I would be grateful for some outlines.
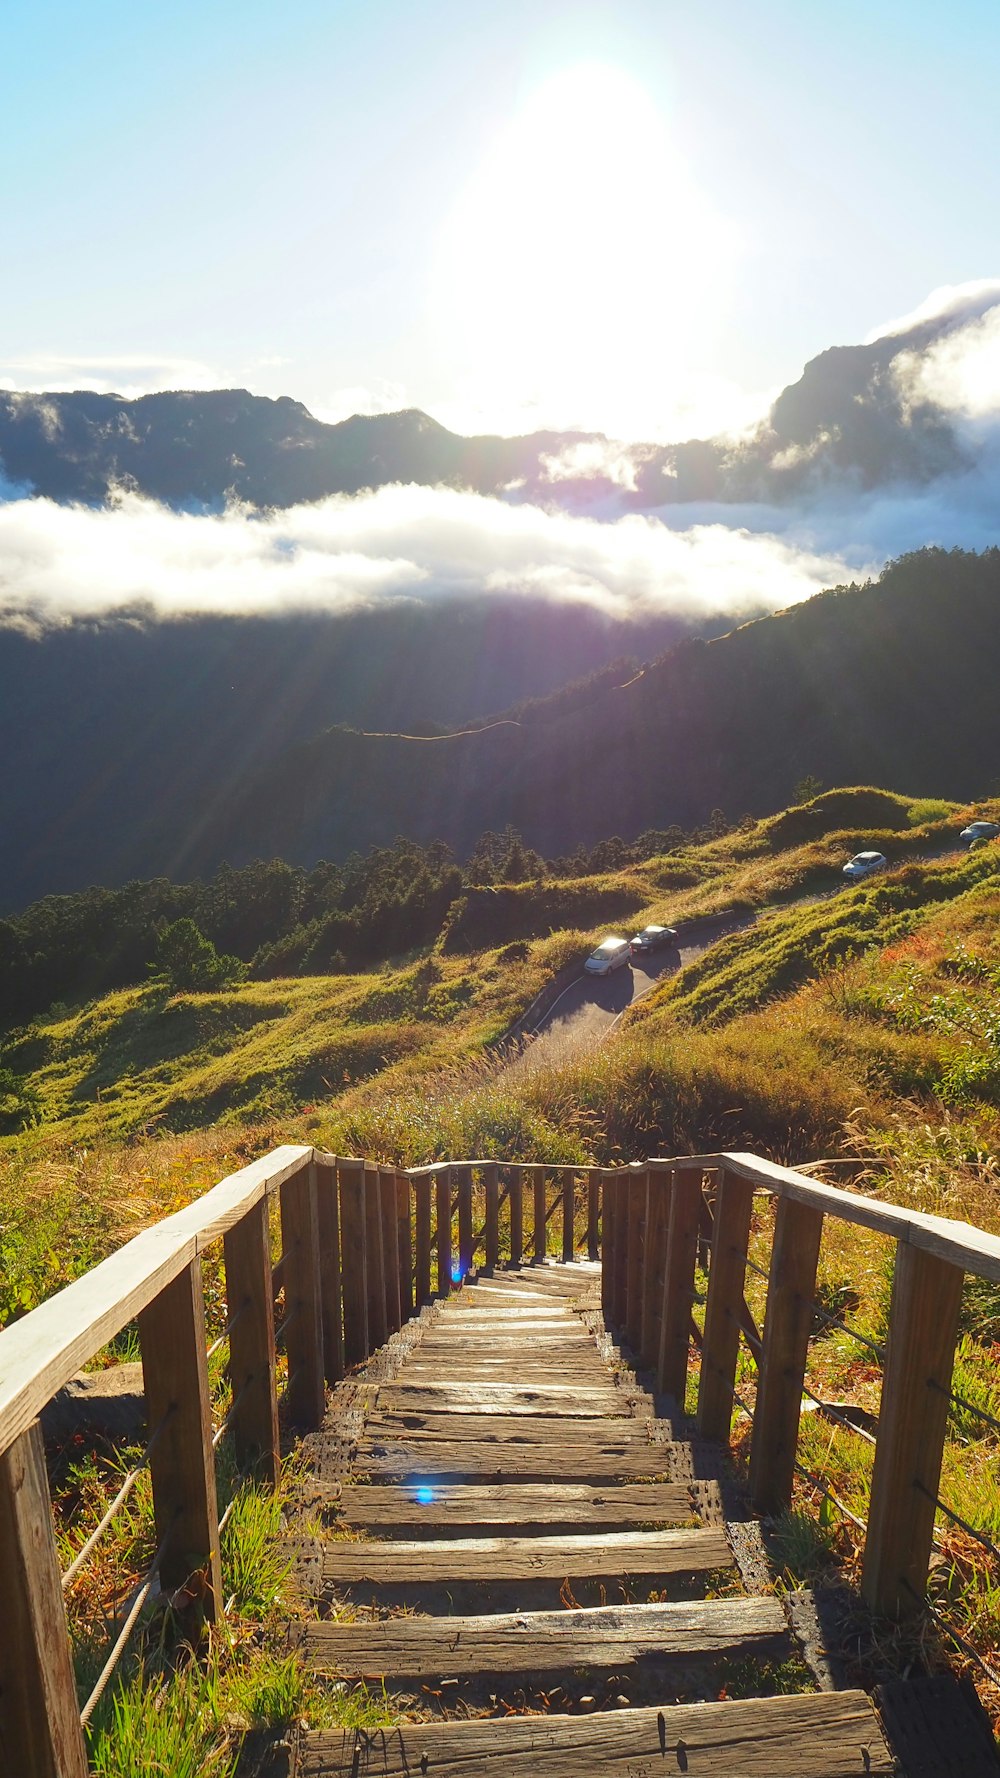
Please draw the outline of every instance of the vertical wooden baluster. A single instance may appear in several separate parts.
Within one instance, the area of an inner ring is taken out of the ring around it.
[[[949,1395],[958,1330],[964,1273],[961,1267],[901,1240],[897,1245],[861,1591],[874,1612],[905,1617],[919,1611],[926,1586],[949,1405]]]
[[[601,1299],[603,1320],[607,1329],[612,1330],[615,1324],[614,1282],[616,1269],[616,1250],[618,1238],[615,1195],[604,1169],[596,1169],[597,1192],[602,1197],[601,1212]],[[594,1186],[594,1174],[592,1170],[590,1186]]]
[[[286,1402],[291,1423],[308,1431],[320,1426],[325,1410],[323,1334],[320,1292],[316,1171],[314,1162],[281,1183],[279,1190],[284,1265],[283,1274],[288,1375]]]
[[[824,1218],[820,1209],[780,1196],[776,1206],[757,1392],[751,1438],[750,1491],[754,1509],[767,1516],[787,1509],[791,1504],[802,1392],[808,1355],[816,1276]]]
[[[334,1384],[344,1376],[344,1362],[341,1253],[336,1162],[333,1156],[316,1162],[316,1186],[319,1253],[319,1275],[325,1375],[327,1383]]]
[[[413,1258],[413,1242],[411,1218],[411,1203],[410,1180],[404,1172],[396,1172],[394,1177],[397,1223],[397,1244],[399,1264],[400,1311],[403,1322],[412,1316],[414,1307]]]
[[[463,1282],[473,1268],[473,1246],[474,1238],[473,1215],[473,1190],[472,1167],[466,1166],[461,1169],[458,1178],[458,1218],[459,1240],[459,1266]]]
[[[385,1259],[383,1239],[382,1202],[378,1167],[373,1163],[364,1161],[365,1189],[368,1324],[370,1347],[373,1352],[384,1344],[388,1333],[386,1310]]]
[[[269,1231],[269,1200],[264,1196],[224,1236],[224,1256],[228,1312],[233,1325],[229,1345],[229,1371],[233,1396],[232,1435],[237,1462],[242,1469],[252,1469],[272,1486],[277,1486],[280,1458],[276,1392],[274,1320]]]
[[[485,1267],[488,1272],[494,1272],[498,1264],[499,1254],[499,1169],[496,1162],[486,1164],[483,1170],[486,1200],[485,1233]]]
[[[657,1161],[648,1164],[647,1170],[645,1263],[643,1268],[641,1326],[639,1348],[644,1366],[651,1368],[656,1366],[659,1354],[659,1340],[662,1306],[671,1176],[671,1169],[666,1163]]]
[[[76,1692],[70,1644],[65,1615],[40,1425],[35,1421],[0,1457],[0,1577],[4,1627],[0,1636],[0,1768],[8,1778],[87,1778],[88,1766]]]
[[[714,1229],[705,1320],[697,1418],[698,1430],[705,1439],[729,1440],[745,1285],[747,1251],[753,1199],[753,1185],[723,1167],[716,1192]]]
[[[523,1167],[518,1162],[511,1167],[509,1189],[511,1267],[521,1267],[524,1255],[523,1230]]]
[[[436,1177],[437,1246],[438,1294],[448,1298],[452,1285],[452,1193],[450,1168],[446,1166],[437,1170]]]
[[[546,1169],[541,1164],[532,1164],[533,1182],[533,1212],[534,1216],[533,1239],[533,1257],[535,1264],[545,1261],[547,1236],[546,1221]]]
[[[613,1192],[616,1237],[615,1246],[615,1261],[612,1285],[613,1318],[616,1337],[620,1340],[624,1335],[627,1301],[627,1274],[629,1250],[629,1241],[627,1183],[627,1171],[623,1168],[606,1170],[607,1189]]]
[[[573,1261],[575,1253],[576,1176],[574,1168],[564,1167],[562,1171],[562,1212],[562,1258],[564,1263]]]
[[[646,1168],[630,1166],[625,1176],[628,1251],[626,1277],[625,1334],[633,1352],[638,1354],[641,1342],[642,1323],[643,1277],[645,1262],[645,1225],[648,1178]]]
[[[193,1615],[213,1621],[222,1609],[217,1500],[201,1262],[196,1257],[138,1316],[148,1426],[164,1425],[149,1455],[157,1545],[163,1545],[159,1573],[161,1587],[168,1594],[183,1588],[196,1603]]]
[[[398,1231],[395,1180],[394,1170],[387,1168],[378,1168],[378,1174],[383,1252],[384,1294],[387,1338],[398,1331],[402,1324],[400,1297]]]
[[[418,1310],[432,1300],[432,1175],[424,1173],[414,1178],[416,1269],[416,1300]]]
[[[701,1187],[702,1175],[700,1169],[675,1167],[673,1177],[669,1215],[657,1380],[659,1392],[672,1396],[682,1412],[685,1401],[693,1294],[702,1194]]]
[[[601,1169],[590,1166],[587,1170],[587,1248],[588,1258],[593,1262],[601,1258]]]
[[[372,1349],[368,1319],[367,1277],[368,1273],[366,1186],[364,1163],[361,1159],[338,1159],[337,1170],[339,1187],[341,1246],[346,1261],[342,1275],[345,1367],[363,1363]]]

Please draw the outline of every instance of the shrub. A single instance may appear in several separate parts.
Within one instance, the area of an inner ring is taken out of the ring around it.
[[[206,938],[192,919],[184,917],[161,929],[156,938],[152,969],[176,991],[185,990],[204,991],[243,979],[247,968],[235,957],[219,953],[212,941]]]

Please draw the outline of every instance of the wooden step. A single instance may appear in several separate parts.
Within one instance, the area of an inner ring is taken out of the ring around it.
[[[644,1576],[663,1578],[731,1569],[732,1557],[723,1529],[714,1526],[657,1531],[620,1532],[612,1538],[596,1535],[470,1538],[458,1543],[443,1541],[329,1543],[322,1548],[323,1586],[332,1588],[361,1583],[379,1586],[444,1582],[527,1582],[539,1580],[594,1580]]]
[[[541,1778],[587,1778],[602,1771],[626,1778],[673,1778],[680,1773],[695,1778],[891,1778],[895,1765],[886,1748],[872,1705],[864,1693],[853,1691],[561,1716],[544,1715],[408,1724],[382,1732],[338,1731],[304,1736],[297,1766],[297,1778],[357,1778],[378,1773],[379,1778],[411,1778],[422,1772],[433,1778],[478,1778],[484,1771]]]
[[[550,1612],[528,1612],[442,1619],[410,1616],[347,1624],[325,1621],[294,1626],[293,1640],[311,1662],[344,1678],[384,1679],[387,1684],[403,1680],[560,1674],[573,1676],[573,1689],[579,1696],[587,1692],[597,1671],[616,1675],[640,1663],[689,1670],[714,1661],[787,1656],[792,1646],[783,1612],[776,1598],[764,1597],[689,1603],[652,1604]]]
[[[381,1411],[398,1407],[410,1413],[433,1410],[488,1415],[538,1415],[582,1418],[629,1417],[632,1412],[632,1396],[612,1385],[579,1387],[574,1384],[547,1384],[544,1388],[515,1383],[453,1382],[447,1380],[407,1383],[404,1372],[398,1379],[378,1386],[377,1402]]]
[[[330,1503],[347,1524],[375,1527],[382,1535],[405,1531],[412,1535],[414,1526],[438,1536],[496,1525],[514,1525],[523,1536],[532,1527],[551,1530],[553,1525],[608,1531],[645,1524],[684,1525],[696,1519],[690,1491],[684,1484],[668,1483],[597,1487],[585,1484],[459,1485],[409,1482],[395,1487],[374,1485],[345,1487]]]
[[[440,1414],[401,1423],[394,1416],[373,1422],[359,1441],[354,1466],[357,1474],[385,1480],[431,1479],[460,1481],[465,1477],[488,1477],[495,1481],[563,1481],[607,1485],[619,1480],[670,1478],[670,1445],[649,1440],[643,1423],[626,1419],[568,1421],[491,1417],[488,1423],[475,1420],[471,1432],[462,1417]]]

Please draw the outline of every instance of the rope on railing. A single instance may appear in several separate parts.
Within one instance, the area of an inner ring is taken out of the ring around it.
[[[820,1398],[803,1380],[802,1393],[815,1404],[825,1417],[860,1437],[873,1446],[877,1443],[876,1436],[843,1414],[836,1407]]]
[[[880,1365],[884,1363],[885,1348],[844,1321],[826,1312],[814,1297],[811,1302],[812,1311],[823,1324],[846,1334],[857,1343],[873,1353]],[[811,1338],[819,1337],[814,1334]]]
[[[127,1473],[119,1490],[98,1525],[85,1542],[61,1577],[61,1583],[64,1593],[70,1587],[100,1539],[130,1495],[139,1477],[147,1467],[151,1451],[165,1426],[176,1410],[173,1404],[162,1417],[149,1439],[143,1453],[135,1467]]]
[[[796,1460],[793,1469],[825,1498],[850,1522],[867,1535],[868,1522],[856,1514],[830,1489],[811,1471]]]
[[[136,1588],[123,1626],[113,1645],[96,1683],[81,1711],[81,1723],[85,1727],[102,1696],[115,1670],[143,1606],[151,1593],[166,1548],[173,1531],[173,1525],[180,1514],[179,1507],[171,1525],[164,1535],[151,1563]]]
[[[217,1448],[222,1439],[230,1428],[237,1411],[240,1405],[257,1380],[256,1376],[251,1376],[246,1381],[232,1402],[225,1417],[213,1433],[211,1442],[213,1451]]]
[[[973,1526],[921,1483],[918,1481],[914,1484],[925,1497],[933,1502],[936,1508],[983,1547],[996,1561],[1000,1564],[1000,1548],[980,1529]]]
[[[914,1600],[927,1611],[939,1628],[965,1653],[973,1660],[994,1686],[1000,1689],[1000,1673],[985,1660],[976,1648],[953,1627],[925,1593],[918,1593],[904,1576],[900,1576],[901,1584]]]

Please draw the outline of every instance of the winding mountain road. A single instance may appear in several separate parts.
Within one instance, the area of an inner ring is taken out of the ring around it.
[[[754,911],[740,911],[689,922],[680,930],[678,943],[602,978],[582,973],[568,985],[527,1038],[523,1049],[511,1060],[510,1069],[522,1072],[561,1065],[602,1042],[624,1012],[650,992],[664,976],[678,972],[726,934],[750,927],[758,917]]]

